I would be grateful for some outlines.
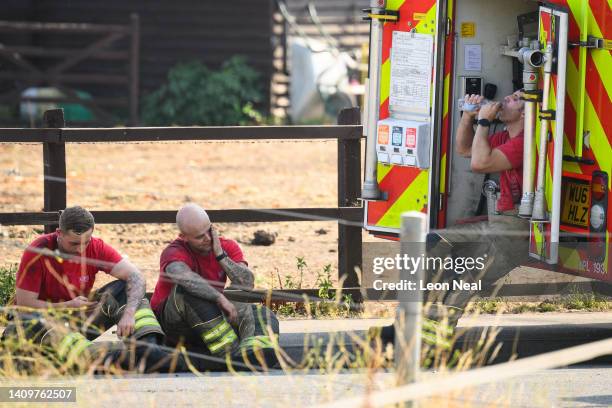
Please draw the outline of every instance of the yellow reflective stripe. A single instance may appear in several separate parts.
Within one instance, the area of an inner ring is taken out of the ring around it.
[[[76,343],[80,339],[85,337],[82,334],[73,332],[74,333],[70,333],[63,338],[60,343],[57,350],[58,355],[62,358],[67,354],[71,346]]]
[[[445,75],[444,84],[444,91],[443,95],[446,97],[442,98],[444,99],[443,106],[443,118],[447,116],[449,109],[449,98],[447,97],[446,96],[449,95],[450,89],[450,74]]]
[[[424,317],[422,324],[423,329],[438,332],[436,331],[440,331],[442,334],[449,335],[449,336],[453,334],[453,330],[451,326],[442,323],[437,321],[425,318]]]
[[[155,314],[154,313],[151,309],[147,308],[143,308],[145,309],[140,309],[136,311],[135,315],[134,315],[136,320],[137,320],[144,317],[149,317],[156,318]]]
[[[60,359],[64,359],[68,354],[69,359],[73,359],[79,356],[91,343],[83,334],[79,333],[70,333],[63,338],[58,348],[57,353]]]
[[[252,336],[243,340],[240,345],[240,348],[243,349],[251,347],[256,348],[254,347],[261,348],[273,348],[273,343],[269,336]]]
[[[380,105],[383,105],[385,101],[389,98],[390,92],[390,57],[381,65],[380,82]]]
[[[446,191],[446,170],[447,156],[445,153],[442,157],[440,168],[440,193],[445,193]]]
[[[203,334],[202,335],[202,339],[206,342],[208,342],[215,339],[223,334],[229,329],[231,330],[231,326],[226,322],[228,321],[223,320],[223,321],[208,331]]]
[[[79,357],[84,350],[92,343],[84,338],[83,339],[79,339],[77,343],[73,347],[69,354],[69,356],[68,360],[72,360]]]
[[[152,326],[161,327],[158,321],[154,318],[146,317],[147,318],[142,318],[137,320],[135,323],[134,330],[138,330],[143,327],[148,326]]]
[[[216,342],[212,344],[208,345],[210,352],[214,354],[222,348],[229,344],[230,344],[237,340],[238,338],[234,331],[232,330],[228,332]]]
[[[433,346],[439,346],[447,349],[450,348],[450,342],[435,335],[425,332],[422,333],[422,338],[425,343],[430,345]]]

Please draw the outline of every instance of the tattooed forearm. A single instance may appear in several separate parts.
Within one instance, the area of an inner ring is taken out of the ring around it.
[[[226,257],[220,261],[220,264],[223,269],[232,282],[232,286],[238,287],[241,289],[254,289],[254,275],[247,266],[241,263],[237,263],[228,257]]]
[[[131,270],[129,273],[126,283],[127,288],[126,290],[127,294],[126,309],[129,310],[136,311],[140,303],[145,296],[145,290],[146,284],[144,279],[140,273],[135,270]]]
[[[166,274],[170,280],[183,288],[190,294],[205,300],[216,302],[219,298],[220,294],[209,282],[196,273],[191,270],[188,265],[182,262],[172,262],[165,269]]]

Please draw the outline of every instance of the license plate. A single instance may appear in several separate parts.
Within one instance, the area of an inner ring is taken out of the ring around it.
[[[564,180],[563,193],[563,207],[561,215],[561,223],[575,227],[588,228],[588,217],[590,198],[590,185],[585,181],[574,180]]]

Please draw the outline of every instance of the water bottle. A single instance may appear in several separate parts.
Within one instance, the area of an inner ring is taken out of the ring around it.
[[[483,100],[481,103],[475,104],[465,102],[464,98],[460,98],[457,102],[458,110],[461,111],[468,112],[472,112],[476,111],[480,109],[482,105],[483,105],[489,102],[487,100]]]

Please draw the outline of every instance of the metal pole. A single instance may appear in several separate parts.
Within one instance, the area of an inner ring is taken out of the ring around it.
[[[558,50],[557,61],[557,68],[556,111],[558,114],[555,121],[554,160],[552,179],[553,186],[561,186],[562,180],[563,152],[563,140],[566,84],[567,45],[568,29],[568,17],[567,13],[559,13],[560,21],[558,35],[560,46]],[[558,251],[560,220],[561,198],[561,188],[554,188],[552,194],[551,229],[551,250],[549,259],[549,263],[554,264],[558,261]],[[582,137],[579,133],[576,137]]]
[[[395,362],[398,384],[407,384],[417,380],[420,367],[422,307],[423,295],[419,289],[421,280],[423,281],[424,272],[421,267],[413,271],[400,268],[400,282],[412,282],[416,284],[414,290],[404,290],[398,292],[399,305],[395,325]],[[420,212],[412,211],[402,214],[401,233],[401,253],[402,259],[406,256],[415,258],[424,256],[428,216]],[[415,407],[415,403],[413,402],[406,406]]]
[[[549,123],[548,119],[542,119],[540,125],[540,142],[537,175],[537,182],[532,217],[533,221],[543,221],[547,219],[544,191],[544,187],[546,166]],[[552,42],[548,41],[545,54],[544,84],[542,102],[542,110],[545,111],[549,109],[549,97],[552,78],[552,63],[553,61]]]
[[[532,215],[534,200],[534,180],[533,151],[535,136],[535,124],[537,107],[536,101],[531,98],[525,101],[524,112],[524,146],[523,169],[523,193],[519,210],[519,215],[523,217],[529,217]],[[529,51],[521,50],[526,52],[520,53],[519,61],[523,62],[523,82],[525,91],[536,91],[539,77],[539,68],[542,64],[542,53],[538,50]]]
[[[366,103],[367,109],[364,113],[366,126],[364,127],[366,138],[366,143],[365,174],[362,192],[362,199],[378,200],[381,196],[377,180],[377,161],[376,148],[377,126],[380,102],[379,98],[380,82],[380,72],[383,24],[380,20],[372,17],[370,31],[369,72],[367,84]],[[377,0],[372,0],[370,3],[372,10],[380,8],[384,8],[384,2]],[[383,3],[382,7],[379,3]]]

